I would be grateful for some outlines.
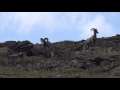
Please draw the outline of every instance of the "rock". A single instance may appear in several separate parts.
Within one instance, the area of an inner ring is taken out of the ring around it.
[[[5,57],[6,57],[11,54],[10,49],[6,47],[2,47],[4,48],[0,48],[0,56]]]
[[[27,66],[27,71],[31,71],[32,70],[32,66],[33,65],[29,64]]]
[[[77,59],[77,60],[81,58],[81,52],[79,51],[75,51],[74,54],[73,54],[75,59]]]
[[[56,75],[56,78],[61,78],[63,76],[61,75]]]
[[[119,65],[114,63],[110,63],[110,64],[105,66],[104,69],[108,71],[109,71],[119,66]]]
[[[71,60],[72,63],[76,65],[78,64],[78,60],[74,59],[75,60]]]
[[[113,69],[110,71],[110,76],[119,76],[120,78],[120,67],[117,67]]]
[[[9,42],[10,46],[7,46],[14,51],[14,53],[18,52],[16,53],[25,52],[27,54],[25,55],[32,56],[33,54],[31,50],[33,48],[33,44],[29,41],[26,40],[26,41],[19,42],[21,41],[16,42],[12,43],[14,42]],[[8,42],[7,41],[7,43],[8,43]]]
[[[69,66],[64,66],[63,68],[62,66],[62,71],[66,70],[67,69],[71,67]]]
[[[19,71],[23,70],[23,66],[19,64],[16,65],[16,70]]]
[[[21,52],[22,53],[18,53],[10,55],[9,56],[9,57],[7,58],[12,59],[22,58],[26,56],[26,54]]]
[[[104,58],[99,57],[95,57],[95,59],[91,61],[96,63],[96,65],[100,66],[100,63],[105,60],[109,60]]]
[[[54,57],[54,52],[51,52],[51,57]]]
[[[37,68],[41,67],[40,66],[40,62],[39,62],[36,64]]]
[[[111,55],[110,59],[111,58],[118,59],[116,58],[120,59],[120,55]]]
[[[101,62],[100,65],[101,67],[105,67],[110,64],[110,61],[106,60],[105,60]]]

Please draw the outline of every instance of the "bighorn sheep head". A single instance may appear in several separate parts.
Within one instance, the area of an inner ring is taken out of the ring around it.
[[[44,38],[44,42],[45,41],[47,40],[48,43],[48,39],[49,38]]]
[[[99,33],[96,28],[92,28],[91,31],[93,30],[95,33]]]

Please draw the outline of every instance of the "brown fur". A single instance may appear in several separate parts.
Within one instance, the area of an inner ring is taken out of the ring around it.
[[[91,31],[93,30],[94,31],[94,35],[93,35],[81,44],[84,45],[84,49],[89,48],[91,46],[93,46],[96,41],[96,37],[97,39],[96,34],[99,33],[97,30],[98,29],[92,28]]]
[[[51,44],[48,39],[49,38],[43,38],[45,39],[41,38],[40,40],[43,45],[43,46],[45,49],[51,46]],[[46,40],[47,40],[47,41],[46,42]]]

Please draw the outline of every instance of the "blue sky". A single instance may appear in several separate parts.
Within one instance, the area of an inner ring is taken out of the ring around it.
[[[84,39],[84,40],[90,37],[90,36],[94,33],[89,30],[92,28],[97,28],[99,32],[99,33],[97,36],[98,38],[105,37],[113,36],[117,34],[120,34],[120,13],[118,12],[0,12],[0,33],[1,39],[0,37],[0,42],[3,42],[11,40],[19,41],[28,40],[32,42],[33,43],[41,43],[39,38],[43,38],[48,37],[50,42],[57,42],[66,40],[77,41]]]

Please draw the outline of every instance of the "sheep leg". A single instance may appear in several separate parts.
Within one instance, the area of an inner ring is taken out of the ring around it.
[[[92,44],[92,47],[94,47],[94,41]]]
[[[88,44],[87,47],[88,50],[90,48],[90,44]]]
[[[86,49],[86,45],[84,45],[83,49],[85,50]]]
[[[87,49],[89,49],[89,47],[91,46],[87,45]]]

